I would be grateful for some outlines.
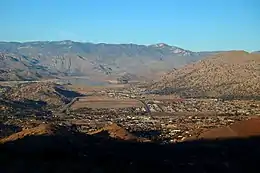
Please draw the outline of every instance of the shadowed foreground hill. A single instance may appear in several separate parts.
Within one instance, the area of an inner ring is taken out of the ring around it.
[[[222,53],[205,59],[193,64],[188,65],[182,68],[172,71],[163,77],[160,81],[153,84],[151,88],[155,90],[162,90],[166,93],[176,93],[188,97],[223,97],[228,98],[232,97],[245,98],[260,98],[260,55],[256,54],[252,54],[242,51],[229,51],[231,52]]]
[[[88,135],[77,132],[75,130],[64,127],[41,126],[41,128],[32,130],[35,136],[29,136],[19,139],[14,136],[6,142],[0,145],[0,172],[6,173],[13,172],[24,172],[28,173],[35,172],[56,172],[61,173],[74,172],[90,172],[94,173],[113,172],[179,172],[200,172],[236,172],[259,172],[260,137],[237,139],[230,139],[214,141],[198,141],[167,145],[163,145],[148,143],[139,143],[128,141],[113,140],[93,135],[93,136]],[[26,130],[27,136],[30,131]]]

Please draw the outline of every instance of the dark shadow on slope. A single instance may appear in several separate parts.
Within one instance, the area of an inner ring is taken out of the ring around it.
[[[158,140],[160,139],[159,138],[161,134],[161,131],[157,130],[149,130],[145,131],[132,131],[131,133],[136,136],[138,137],[145,138],[155,141],[162,142]]]
[[[51,118],[52,116],[52,112],[46,109],[47,103],[43,101],[38,101],[27,99],[20,101],[15,101],[4,99],[0,99],[0,105],[3,105],[9,108],[7,109],[9,110],[0,112],[1,119],[7,119],[8,115],[9,116],[20,118],[27,118],[31,116],[35,117],[38,119],[42,119]]]
[[[0,74],[3,73],[7,73],[7,71],[5,70],[0,69]]]
[[[24,101],[14,101],[12,102],[18,105],[31,109],[40,109],[46,106],[47,106],[47,102],[43,101],[38,101],[27,99],[22,100]]]
[[[9,106],[13,108],[17,108],[30,109],[41,109],[45,107],[46,105],[47,107],[47,103],[43,101],[38,101],[27,99],[25,99],[21,101],[16,101],[10,100],[4,99],[6,100],[0,99],[0,103],[4,105]]]
[[[24,172],[28,173],[35,172],[53,172],[62,173],[75,172],[94,173],[117,172],[122,173],[126,172],[130,173],[143,172],[165,172],[196,173],[207,172],[222,173],[226,172],[231,173],[259,172],[260,154],[260,137],[249,138],[245,139],[230,139],[214,141],[202,141],[188,142],[177,144],[163,145],[148,143],[138,143],[105,139],[73,132],[69,133],[61,131],[55,136],[44,136],[26,137],[22,139],[0,145],[0,173],[9,173]]]
[[[55,91],[59,94],[57,95],[60,95],[64,97],[71,99],[72,98],[84,96],[84,95],[77,92],[65,89],[59,86],[55,87]]]
[[[0,123],[0,138],[2,138],[10,135],[17,132],[21,131],[22,129],[21,127],[14,125]]]

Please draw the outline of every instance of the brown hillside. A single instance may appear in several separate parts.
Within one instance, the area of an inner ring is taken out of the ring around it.
[[[149,141],[142,138],[139,138],[128,132],[127,130],[120,126],[114,123],[109,125],[108,125],[96,131],[90,133],[88,134],[102,137],[109,137],[122,140],[138,141],[142,142],[147,141]]]
[[[36,127],[30,129],[26,129],[21,131],[17,133],[15,133],[11,135],[8,137],[1,139],[0,138],[0,143],[4,143],[9,141],[13,141],[24,138],[24,137],[29,136],[46,135],[50,135],[54,134],[55,129],[56,127],[52,125],[43,124],[41,125],[40,125]]]
[[[239,122],[233,124],[227,127],[218,128],[212,129],[203,133],[198,136],[199,139],[207,139],[226,138],[244,138],[254,136],[259,136],[260,132],[260,118],[251,118],[253,119],[246,120]]]
[[[182,68],[170,72],[166,75],[158,82],[154,83],[150,88],[158,90],[164,90],[165,93],[173,92],[187,97],[201,97],[205,96],[212,97],[260,97],[260,55],[255,54],[251,54],[244,51],[232,51],[223,53],[207,58],[196,63],[187,65]]]
[[[20,84],[10,88],[8,91],[3,93],[3,98],[9,100],[19,102],[31,103],[34,102],[40,102],[36,105],[41,106],[39,105],[45,106],[43,105],[54,108],[59,107],[63,105],[70,100],[75,97],[80,96],[80,94],[73,91],[68,90],[67,88],[63,88],[60,86],[51,82],[39,82],[37,83],[32,83]]]

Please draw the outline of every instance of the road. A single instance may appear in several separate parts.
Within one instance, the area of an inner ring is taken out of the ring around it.
[[[32,81],[0,81],[0,85],[7,85],[5,84],[11,85],[9,84],[13,85],[11,84],[17,84],[32,83],[41,83],[50,82],[59,81],[59,79],[46,79],[48,80],[44,80]]]

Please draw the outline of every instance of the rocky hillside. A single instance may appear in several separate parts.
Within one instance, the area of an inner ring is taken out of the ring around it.
[[[5,86],[0,87],[0,107],[1,113],[5,114],[7,115],[13,111],[18,107],[24,106],[27,108],[37,108],[52,109],[52,110],[57,108],[58,109],[68,103],[74,98],[77,97],[82,96],[82,95],[78,93],[56,84],[49,82],[45,82],[39,83],[18,84],[11,87],[7,86],[3,87]]]
[[[37,59],[30,57],[23,56],[10,53],[5,53],[0,54],[0,81],[11,80],[36,80],[45,76],[49,76],[50,73],[47,68],[39,64]]]
[[[239,97],[250,98],[254,97],[256,98],[260,98],[260,55],[256,54],[251,54],[247,52],[243,51],[231,51],[212,56],[203,60],[201,60],[196,63],[187,65],[184,67],[170,72],[162,78],[159,82],[155,82],[151,87],[154,91],[168,94],[169,93],[176,93],[184,97],[221,97],[228,98]]]
[[[2,76],[7,76],[9,74],[8,70],[15,71],[10,74],[18,74],[18,76],[26,76],[24,73],[27,72],[32,73],[37,72],[41,75],[63,75],[68,75],[101,76],[114,76],[119,77],[119,74],[127,72],[132,74],[154,78],[156,74],[160,74],[175,67],[179,67],[188,63],[196,61],[207,55],[214,54],[217,52],[202,52],[198,53],[162,43],[147,46],[134,44],[106,44],[102,43],[98,44],[75,42],[67,40],[63,41],[41,41],[20,43],[18,42],[0,42],[1,64],[0,69],[6,71],[1,71]],[[19,77],[2,77],[2,80],[10,78],[19,79]],[[28,75],[32,76],[36,79],[36,75]]]

